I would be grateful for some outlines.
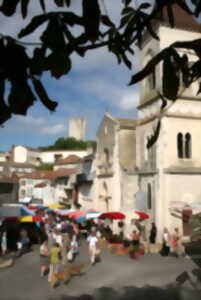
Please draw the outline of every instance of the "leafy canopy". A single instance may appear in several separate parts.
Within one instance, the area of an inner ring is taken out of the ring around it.
[[[41,150],[85,150],[89,147],[93,148],[94,150],[96,147],[96,142],[94,141],[86,141],[78,140],[72,137],[67,138],[61,137],[57,139],[53,145],[51,145],[44,147],[40,147]]]
[[[15,15],[17,6],[21,8],[21,16],[24,20],[27,16],[30,3],[34,1],[39,3],[41,8],[41,14],[35,15],[27,26],[18,32],[18,40],[11,36],[7,36],[2,32],[0,36],[0,126],[15,114],[26,115],[29,108],[37,99],[51,111],[55,111],[58,103],[50,98],[43,85],[41,78],[44,72],[48,72],[57,79],[69,73],[72,67],[71,55],[76,52],[81,58],[85,56],[86,52],[97,48],[104,47],[116,56],[118,63],[124,63],[130,70],[132,66],[131,57],[135,55],[134,46],[141,46],[144,32],[147,31],[155,39],[159,39],[153,25],[165,9],[167,10],[170,26],[174,27],[174,18],[173,5],[177,4],[180,8],[195,17],[199,17],[201,10],[201,0],[153,0],[153,6],[145,0],[137,2],[130,0],[121,0],[121,15],[117,26],[107,12],[107,0],[80,0],[81,14],[75,13],[72,8],[72,0],[1,0],[0,13],[11,18]],[[143,70],[132,76],[130,84],[135,84],[153,72],[158,63],[163,62],[163,109],[166,104],[165,98],[175,101],[178,95],[179,85],[178,73],[182,73],[183,86],[188,87],[193,82],[201,78],[201,39],[186,42],[179,41],[165,49],[151,60]],[[21,38],[27,37],[44,24],[46,25],[40,36],[40,43],[35,44],[22,42]],[[193,64],[189,65],[187,56],[178,54],[178,48],[185,48],[192,49],[196,54],[198,59]],[[46,5],[50,2],[54,3],[61,11],[46,12]],[[8,97],[5,88],[8,81],[11,86]],[[28,54],[27,47],[33,47],[33,54]],[[79,29],[76,36],[73,31],[74,27]],[[197,93],[201,91],[201,85]]]

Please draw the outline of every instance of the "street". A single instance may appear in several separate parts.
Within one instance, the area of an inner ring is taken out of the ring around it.
[[[86,244],[83,241],[79,256],[78,256],[74,264],[85,263],[84,273],[81,277],[77,276],[73,276],[67,285],[59,285],[56,289],[51,289],[46,277],[40,279],[38,246],[34,246],[34,251],[25,255],[18,259],[13,267],[0,270],[0,300],[38,300],[42,299],[47,300],[59,299],[63,300],[78,299],[82,300],[87,299],[92,299],[90,295],[94,295],[94,298],[99,300],[109,298],[134,299],[141,300],[148,299],[175,299],[179,300],[196,299],[200,299],[200,290],[194,289],[188,280],[180,287],[175,286],[177,276],[186,271],[190,274],[193,282],[195,282],[195,278],[190,271],[198,267],[190,260],[182,257],[178,259],[170,257],[164,258],[157,254],[148,254],[143,256],[138,260],[132,260],[127,256],[118,256],[111,253],[105,248],[102,252],[102,261],[94,266],[90,266],[89,257]]]

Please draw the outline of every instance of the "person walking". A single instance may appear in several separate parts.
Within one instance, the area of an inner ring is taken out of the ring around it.
[[[41,277],[45,276],[45,272],[48,270],[50,262],[50,253],[48,247],[48,241],[47,239],[41,244],[40,249],[40,271]]]
[[[28,236],[28,234],[26,230],[22,229],[20,233],[20,240],[18,244],[19,246],[19,254],[17,256],[19,257],[24,254],[28,252],[30,249],[30,240]]]
[[[149,240],[150,244],[155,244],[157,234],[157,230],[156,226],[154,222],[152,222],[152,224],[150,232]]]
[[[166,258],[169,254],[170,250],[170,242],[171,238],[168,230],[165,226],[163,233],[162,240],[162,248],[160,253],[162,256],[166,256]]]
[[[178,258],[180,254],[180,250],[179,245],[180,247],[180,242],[181,238],[179,233],[179,229],[176,227],[174,230],[174,232],[172,236],[172,240],[171,242],[173,255],[177,258]]]
[[[54,243],[52,248],[50,250],[50,266],[48,278],[49,283],[51,281],[52,273],[57,273],[59,272],[60,262],[61,254],[61,250],[58,243]]]
[[[96,256],[100,255],[100,251],[98,247],[98,239],[96,235],[96,232],[94,231],[88,236],[87,240],[89,248],[90,258],[91,264],[94,265],[96,261]]]
[[[7,250],[7,233],[5,231],[2,233],[1,242],[1,247],[2,255],[5,255]]]

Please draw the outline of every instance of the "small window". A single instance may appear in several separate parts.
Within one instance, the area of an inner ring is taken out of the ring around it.
[[[177,144],[178,158],[182,158],[184,157],[183,144],[183,134],[181,133],[180,132],[177,136]]]
[[[109,164],[109,151],[106,147],[104,150],[104,162],[107,164]]]
[[[191,150],[191,135],[188,133],[186,133],[185,138],[185,157],[187,158],[191,158],[192,155]]]
[[[148,183],[147,188],[147,207],[148,209],[152,209],[152,196],[151,185],[152,184]]]

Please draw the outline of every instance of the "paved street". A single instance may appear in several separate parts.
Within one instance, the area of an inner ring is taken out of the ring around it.
[[[102,254],[102,262],[91,268],[86,245],[82,245],[82,252],[77,259],[75,264],[86,263],[85,274],[80,277],[74,276],[68,284],[59,286],[56,289],[52,290],[46,278],[40,278],[39,271],[39,258],[37,246],[34,252],[25,255],[16,261],[14,267],[2,270],[0,270],[0,300],[31,300],[42,299],[47,300],[59,299],[63,300],[80,299],[80,300],[93,299],[88,295],[93,295],[96,300],[100,300],[113,297],[116,299],[120,298],[143,300],[162,299],[166,300],[171,298],[176,300],[200,299],[200,291],[193,289],[191,283],[187,282],[180,288],[174,287],[176,277],[185,271],[192,275],[192,280],[195,281],[191,271],[197,267],[192,261],[185,258],[175,259],[177,258],[164,258],[156,254],[151,254],[141,257],[138,261],[132,260],[127,256],[118,256],[109,252],[108,250],[104,250]],[[117,295],[115,291],[119,291]]]

